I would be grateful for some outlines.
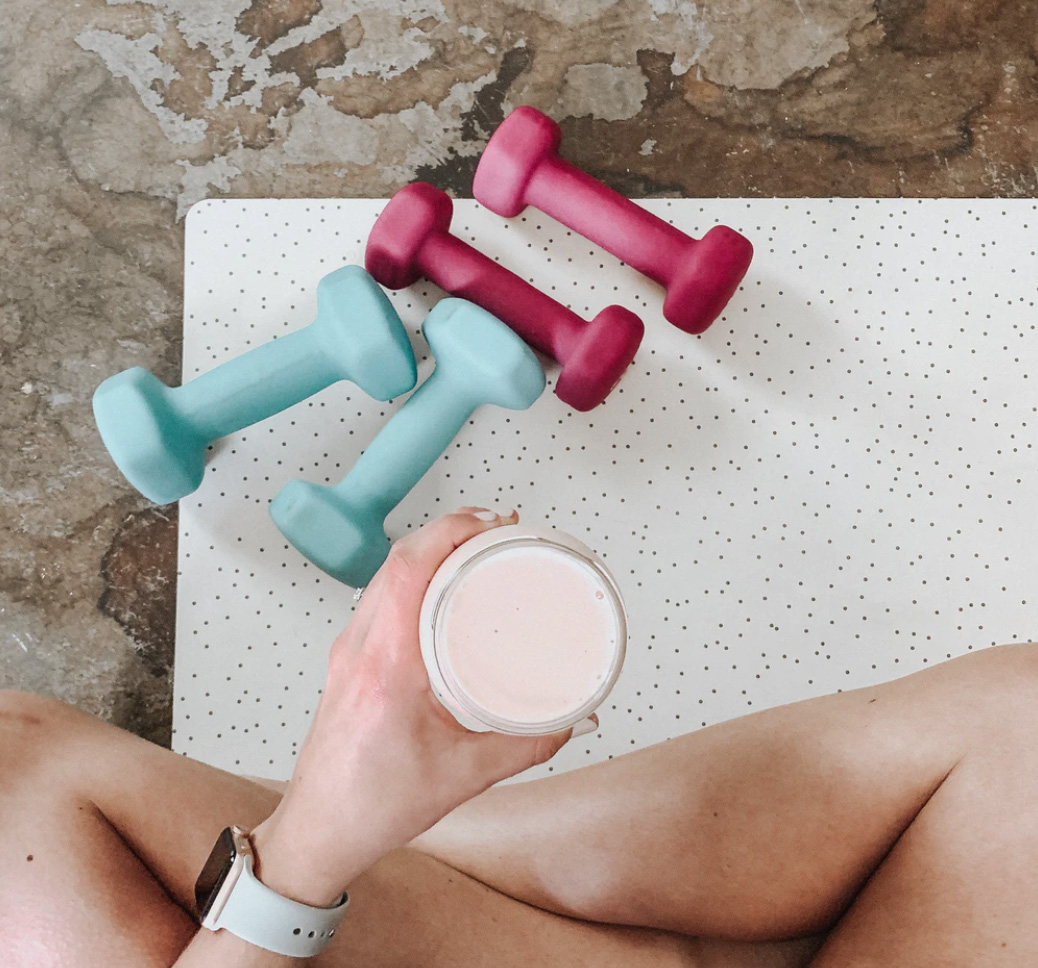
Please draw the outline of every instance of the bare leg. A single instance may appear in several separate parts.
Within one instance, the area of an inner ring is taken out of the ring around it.
[[[190,916],[193,882],[220,829],[232,822],[254,827],[272,811],[278,792],[166,752],[52,701],[10,694],[0,696],[0,932],[4,968],[31,968],[58,962],[65,968],[155,968],[171,965],[198,928]],[[521,904],[414,850],[404,850],[387,857],[353,885],[350,913],[332,948],[313,961],[315,968],[493,965],[497,968],[534,964],[636,968],[793,968],[802,964],[818,945],[745,945],[696,940],[661,931],[582,923]]]
[[[1038,959],[1038,723],[1032,697],[1030,711],[1020,708],[990,719],[983,732],[891,850],[852,905],[815,961],[814,968],[868,968],[898,965],[941,968],[1033,968]]]
[[[892,946],[908,926],[923,940],[944,930],[964,952],[975,926],[962,912],[1000,907],[1008,914],[985,923],[1038,957],[1038,782],[1038,757],[1030,751],[1038,731],[1038,647],[1030,645],[986,650],[886,685],[783,707],[724,724],[574,773],[492,790],[460,808],[416,842],[416,846],[515,898],[576,917],[615,923],[652,925],[699,935],[745,939],[790,938],[830,930],[854,901],[819,964],[847,965],[846,947],[861,943],[855,926],[882,923]],[[877,964],[924,964],[910,959],[880,958]],[[1020,875],[1007,885],[1007,869]]]

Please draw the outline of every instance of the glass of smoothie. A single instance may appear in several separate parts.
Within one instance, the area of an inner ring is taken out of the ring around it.
[[[420,620],[420,644],[434,694],[462,725],[473,730],[532,735],[562,731],[587,717],[608,695],[622,668],[627,640],[627,616],[615,579],[593,551],[577,539],[559,530],[510,525],[483,532],[457,548],[439,567],[424,597]]]

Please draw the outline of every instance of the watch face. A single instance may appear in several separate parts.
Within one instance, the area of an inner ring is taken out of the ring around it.
[[[232,869],[236,856],[235,843],[232,828],[223,829],[196,882],[195,889],[196,908],[199,921],[203,921],[209,912],[225,879]]]

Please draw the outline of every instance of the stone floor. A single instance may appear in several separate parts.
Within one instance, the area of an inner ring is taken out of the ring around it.
[[[182,218],[191,203],[209,196],[382,196],[418,177],[465,196],[485,138],[513,105],[529,103],[561,120],[566,156],[629,195],[1038,196],[1038,4],[1033,0],[522,0],[506,4],[458,0],[79,0],[0,1],[0,388],[3,452],[0,461],[0,685],[54,694],[163,744],[169,740],[176,552],[176,507],[150,507],[114,471],[93,428],[89,397],[102,378],[129,365],[144,365],[169,382],[179,380]]]

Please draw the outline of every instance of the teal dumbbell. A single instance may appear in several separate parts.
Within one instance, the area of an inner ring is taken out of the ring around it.
[[[98,387],[93,398],[95,420],[104,443],[120,471],[135,488],[158,505],[173,502],[198,489],[204,477],[206,447],[215,440],[271,416],[339,381],[347,378],[377,400],[387,400],[411,390],[417,379],[414,355],[400,318],[380,286],[360,266],[346,266],[323,277],[317,286],[317,317],[309,326],[261,345],[175,388],[168,387],[147,370],[136,366],[109,378]]]
[[[284,536],[308,559],[337,580],[356,587],[366,585],[387,557],[390,543],[383,526],[387,516],[425,474],[479,406],[490,403],[517,411],[530,407],[546,386],[542,368],[524,341],[496,317],[463,299],[445,298],[436,305],[423,323],[423,332],[437,362],[433,373],[390,419],[339,485],[328,487],[294,479],[274,498],[269,511]]]

